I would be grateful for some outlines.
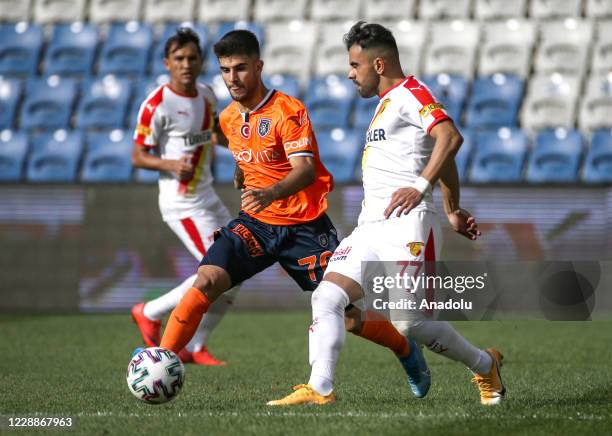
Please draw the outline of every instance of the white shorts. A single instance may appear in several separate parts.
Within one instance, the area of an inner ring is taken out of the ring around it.
[[[193,256],[200,261],[214,241],[214,231],[227,224],[231,221],[231,217],[226,207],[219,201],[212,207],[199,211],[188,217],[183,219],[166,221],[169,226],[177,235]]]

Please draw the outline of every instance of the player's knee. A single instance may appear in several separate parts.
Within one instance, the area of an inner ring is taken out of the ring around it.
[[[344,312],[344,308],[349,304],[349,298],[342,288],[328,281],[322,281],[312,294],[311,299],[311,303],[313,310],[323,310],[327,309],[342,313]]]
[[[353,306],[354,307],[348,306],[351,307],[349,310],[345,310],[345,329],[349,332],[355,334],[359,334],[361,331],[363,326],[361,312],[360,310]]]
[[[229,289],[231,282],[228,274],[222,269],[218,267],[210,265],[203,265],[198,268],[197,276],[194,283],[194,287],[205,293],[208,296],[216,299],[221,294]]]

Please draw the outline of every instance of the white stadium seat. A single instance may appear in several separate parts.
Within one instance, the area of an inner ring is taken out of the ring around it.
[[[540,19],[545,19],[567,17],[579,17],[581,14],[582,0],[530,0],[529,13],[530,17]]]
[[[420,75],[422,68],[422,56],[425,39],[427,35],[427,23],[422,21],[411,21],[405,20],[394,24],[389,27],[395,37],[403,69],[406,74]]]
[[[523,128],[533,131],[548,127],[561,127],[574,128],[576,115],[576,104],[580,87],[580,78],[576,76],[569,76],[555,73],[551,75],[537,74],[531,77],[521,111],[521,124]]]
[[[136,20],[140,20],[141,4],[141,0],[91,0],[90,5],[89,14],[90,20],[96,23],[100,23],[116,21],[123,22]]]
[[[593,47],[591,69],[592,73],[602,75],[612,71],[612,20],[602,20],[598,22],[597,29],[597,40]]]
[[[608,18],[612,17],[612,0],[586,0],[585,9],[585,16],[591,18]]]
[[[32,0],[0,0],[0,21],[18,22],[23,21],[29,21],[30,17],[31,6]]]
[[[144,20],[150,22],[175,22],[192,21],[194,17],[195,0],[144,0]]]
[[[468,18],[470,13],[471,0],[424,0],[419,2],[419,18],[429,20],[435,20],[453,18]]]
[[[254,20],[258,22],[287,21],[295,19],[304,19],[309,0],[294,0],[290,1],[284,0],[255,0],[254,11]]]
[[[239,21],[245,21],[249,20],[250,0],[200,0],[197,14],[199,20],[205,23],[232,22]]]
[[[541,42],[538,46],[535,58],[535,71],[547,74],[558,72],[582,75],[586,68],[590,42],[593,36],[593,26],[591,20],[577,20],[573,18],[567,18],[561,21],[554,21],[542,23],[541,28]]]
[[[413,19],[415,14],[415,6],[416,0],[379,0],[375,1],[364,1],[364,18],[369,22],[381,23],[390,21],[407,20]]]
[[[315,65],[314,73],[318,76],[323,76],[331,74],[346,75],[349,69],[348,58],[348,53],[343,41],[344,34],[348,32],[353,23],[351,22],[345,22],[344,24],[332,23],[324,23],[319,26],[319,34],[318,43],[316,44]]]
[[[612,72],[605,75],[592,75],[588,80],[585,94],[581,101],[579,117],[579,128],[585,131],[592,131],[601,128],[608,128],[612,127],[612,119],[610,115],[612,112]]]
[[[311,7],[311,19],[316,22],[327,21],[344,21],[346,20],[357,21],[361,14],[363,0],[312,0]]]
[[[476,48],[479,41],[479,26],[477,22],[457,20],[449,22],[437,22],[431,23],[428,35],[430,36],[425,47],[425,60],[424,73],[428,75],[441,73],[456,74],[468,77],[472,77],[474,72]]]
[[[482,20],[488,20],[506,18],[524,18],[526,11],[527,0],[514,0],[510,1],[506,0],[475,0],[474,9],[474,18]]]
[[[33,11],[34,20],[39,23],[71,22],[74,21],[83,21],[85,17],[86,1],[84,0],[35,0]]]
[[[508,19],[509,20],[486,22],[483,26],[483,42],[480,46],[478,68],[479,75],[491,75],[498,72],[517,75],[524,78],[529,74],[533,47],[536,37],[536,28],[534,23],[528,20]]]

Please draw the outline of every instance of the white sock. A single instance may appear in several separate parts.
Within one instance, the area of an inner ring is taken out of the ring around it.
[[[232,304],[235,297],[239,290],[239,286],[236,286],[218,297],[210,306],[197,329],[193,337],[186,347],[188,351],[195,352],[199,352],[204,348],[211,333],[219,324]]]
[[[446,321],[430,321],[426,320],[417,323],[410,327],[410,335],[413,339],[429,348],[431,350],[453,360],[458,361],[463,363],[472,371],[479,374],[485,374],[489,372],[493,363],[489,354],[475,347],[462,336]]]
[[[312,324],[309,330],[309,360],[312,368],[309,383],[316,392],[325,396],[330,394],[333,390],[333,381],[335,368],[339,353],[345,341],[344,308],[349,304],[349,297],[342,288],[329,281],[322,281],[312,295],[311,299],[313,320]]]
[[[183,296],[190,288],[193,284],[197,276],[195,273],[175,288],[163,295],[155,299],[150,301],[145,304],[143,312],[146,317],[152,320],[159,320],[171,311],[180,301]]]

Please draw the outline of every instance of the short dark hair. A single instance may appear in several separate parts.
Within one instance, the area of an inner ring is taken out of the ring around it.
[[[227,57],[237,55],[255,56],[259,59],[260,55],[260,47],[256,35],[250,31],[241,29],[231,31],[225,34],[218,42],[214,44],[214,52],[217,58]]]
[[[199,54],[202,56],[202,49],[201,49],[199,36],[191,29],[187,27],[180,27],[176,29],[175,34],[169,38],[166,42],[164,49],[164,57],[167,58],[169,57],[172,48],[179,49],[190,43],[194,43],[196,46]]]
[[[394,37],[391,31],[382,25],[373,23],[368,23],[365,21],[359,21],[351,27],[348,33],[344,35],[343,40],[348,51],[355,43],[364,49],[379,48],[384,48],[390,50],[394,54],[398,55],[398,48]]]

